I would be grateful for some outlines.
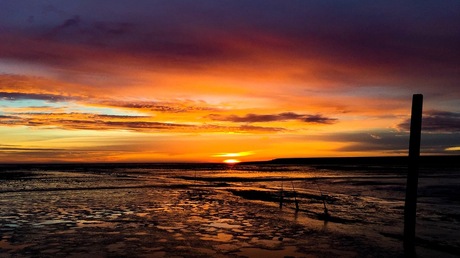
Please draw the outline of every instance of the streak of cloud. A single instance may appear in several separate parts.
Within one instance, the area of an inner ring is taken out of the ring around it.
[[[254,114],[248,114],[244,116],[230,115],[226,116],[224,115],[212,114],[208,116],[211,119],[217,121],[225,121],[241,123],[247,123],[270,122],[281,121],[296,120],[301,121],[306,123],[329,124],[336,123],[338,119],[326,117],[322,115],[313,115],[299,114],[291,112],[285,112],[287,113],[271,114],[264,115]]]
[[[167,101],[169,102],[161,101],[100,101],[94,100],[99,104],[104,106],[113,107],[117,107],[130,109],[137,110],[143,110],[159,112],[170,113],[180,113],[198,111],[217,111],[218,108],[213,107],[204,102],[186,101]]]
[[[443,132],[447,133],[460,132],[460,113],[453,112],[439,111],[429,111],[424,113],[422,120],[422,131],[431,132]],[[406,120],[399,124],[398,128],[405,131],[410,131],[410,119],[406,119]]]
[[[51,129],[58,128],[66,130],[94,130],[98,131],[113,130],[126,130],[142,132],[180,132],[184,133],[195,132],[222,133],[222,132],[241,133],[248,133],[246,132],[257,133],[282,132],[287,130],[279,127],[268,127],[244,125],[240,126],[228,126],[224,125],[180,123],[152,121],[153,117],[144,116],[108,115],[102,115],[86,113],[21,113],[14,116],[0,116],[0,122],[5,126],[19,126],[38,127]]]
[[[0,99],[12,101],[19,100],[42,100],[52,102],[56,102],[67,101],[75,98],[66,97],[61,95],[49,94],[39,94],[31,93],[11,92],[0,92]]]

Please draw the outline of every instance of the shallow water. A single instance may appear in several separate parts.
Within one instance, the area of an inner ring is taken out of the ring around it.
[[[35,255],[58,257],[98,256],[161,257],[261,257],[331,257],[393,257],[402,256],[401,240],[405,184],[404,171],[352,170],[347,171],[320,169],[308,166],[290,166],[278,165],[264,166],[250,165],[229,167],[218,165],[189,166],[141,165],[129,165],[105,167],[86,165],[85,169],[73,166],[5,171],[0,173],[14,173],[19,176],[0,181],[0,257],[31,257]],[[420,180],[417,229],[418,253],[423,257],[456,255],[460,249],[460,226],[459,171],[422,171]],[[332,217],[328,222],[321,217],[325,204]],[[294,200],[298,201],[300,210],[296,212]],[[281,210],[279,204],[280,194],[284,200]]]

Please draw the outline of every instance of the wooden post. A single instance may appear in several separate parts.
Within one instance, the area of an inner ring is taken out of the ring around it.
[[[408,170],[404,215],[404,250],[407,257],[411,257],[415,256],[415,235],[416,213],[418,178],[419,162],[420,152],[421,130],[422,117],[423,95],[421,94],[414,94],[412,102],[409,149]]]

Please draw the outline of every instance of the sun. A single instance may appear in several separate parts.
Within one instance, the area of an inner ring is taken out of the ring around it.
[[[224,163],[229,164],[235,164],[240,162],[240,160],[234,159],[227,159],[223,161]]]

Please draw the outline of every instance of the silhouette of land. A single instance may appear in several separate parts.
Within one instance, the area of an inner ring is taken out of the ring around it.
[[[371,169],[378,166],[382,169],[382,166],[390,167],[399,166],[407,166],[409,161],[408,156],[388,156],[386,157],[335,157],[313,158],[279,158],[267,161],[243,162],[240,164],[288,164],[311,165],[320,168],[327,168],[346,169],[350,168],[355,169]],[[420,156],[420,167],[458,167],[460,164],[460,155],[447,155],[443,156]]]

